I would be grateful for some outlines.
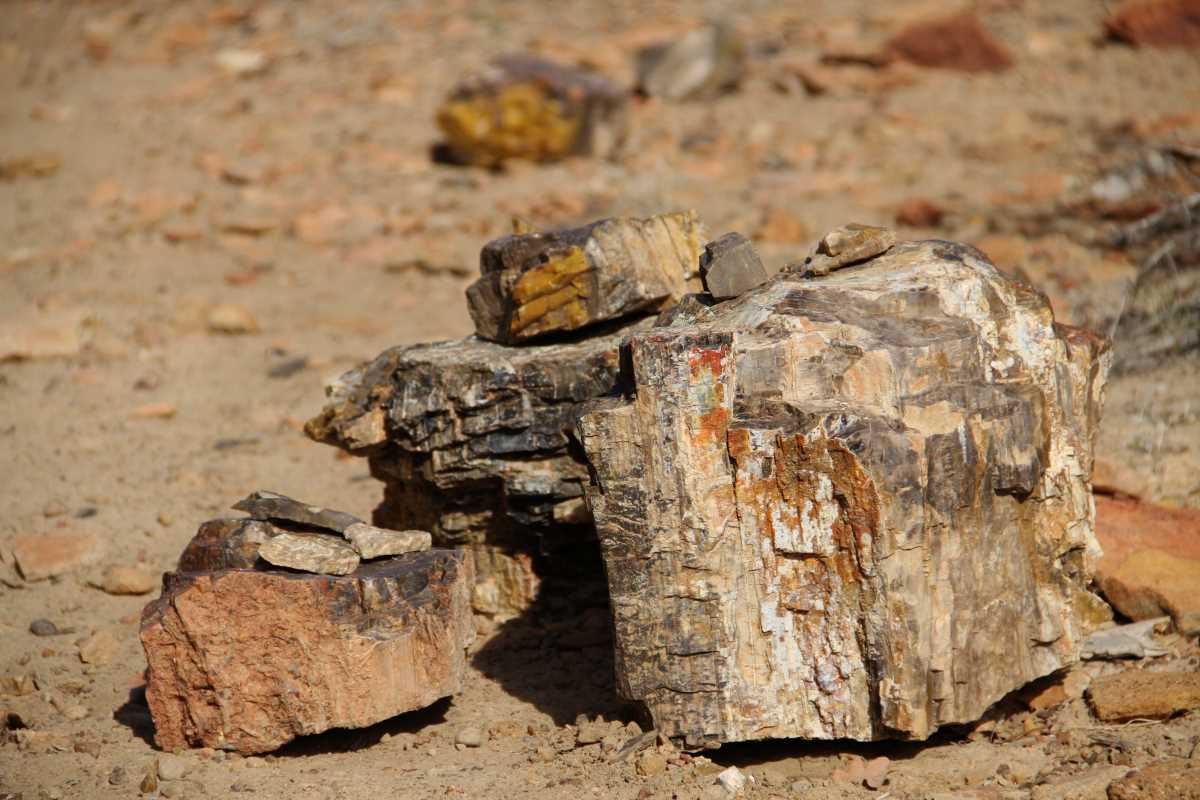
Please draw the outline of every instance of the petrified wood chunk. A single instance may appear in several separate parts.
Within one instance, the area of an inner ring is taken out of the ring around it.
[[[545,334],[567,332],[639,312],[652,313],[700,286],[695,279],[705,230],[693,211],[653,216],[646,219],[622,218],[603,220],[577,229],[506,236],[488,243],[480,253],[481,277],[466,292],[477,335],[489,340],[514,344]]]
[[[510,56],[498,59],[458,84],[437,113],[437,124],[448,139],[446,144],[453,161],[492,167],[511,159],[551,161],[578,154],[607,157],[615,155],[623,143],[629,126],[626,109],[627,92],[596,73],[527,56]]]
[[[943,724],[971,721],[1008,692],[1076,660],[1089,616],[1100,601],[1087,591],[1097,553],[1088,478],[1109,355],[1104,339],[1056,324],[1043,296],[1001,274],[973,247],[933,241],[896,245],[876,259],[817,278],[782,275],[744,296],[706,310],[697,324],[655,328],[630,336],[626,399],[607,399],[580,420],[582,440],[596,477],[587,492],[604,553],[615,622],[618,687],[626,697],[645,702],[659,730],[693,744],[778,737],[923,739]]]
[[[263,542],[259,548],[259,557],[273,565],[320,574],[345,575],[354,571],[360,563],[359,555],[353,546],[344,540],[324,532],[293,532],[289,531]]]
[[[727,299],[739,296],[765,282],[769,277],[765,267],[748,239],[739,233],[732,232],[706,244],[700,262],[701,277],[706,291],[716,299]]]
[[[305,503],[274,492],[259,490],[233,505],[232,509],[244,511],[253,519],[260,520],[286,521],[336,532],[344,533],[350,526],[364,522],[348,513]]]
[[[375,512],[375,522],[391,527],[429,530],[437,544],[469,544],[475,557],[479,585],[474,599],[477,611],[508,614],[526,607],[537,591],[532,561],[543,556],[569,563],[578,552],[594,558],[595,538],[589,513],[579,505],[587,475],[585,459],[571,435],[580,404],[613,391],[618,373],[618,346],[624,334],[650,326],[644,320],[571,343],[512,348],[471,337],[463,340],[392,348],[369,363],[344,375],[329,388],[330,404],[305,427],[310,437],[369,458],[372,473],[385,484],[384,502]]]
[[[145,608],[140,635],[148,662],[146,695],[156,726],[156,742],[164,751],[198,745],[255,754],[272,750],[298,736],[340,727],[362,727],[426,705],[460,690],[465,668],[465,648],[475,636],[469,604],[472,581],[470,561],[459,551],[435,550],[365,563],[350,575],[340,577],[242,569],[166,574],[163,595]]]

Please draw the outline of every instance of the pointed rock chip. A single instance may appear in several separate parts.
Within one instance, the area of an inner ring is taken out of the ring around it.
[[[817,252],[800,263],[784,269],[811,277],[827,275],[834,270],[874,258],[886,252],[896,244],[895,232],[888,228],[850,222],[827,233],[820,241]]]
[[[701,277],[707,292],[715,299],[722,300],[737,297],[764,283],[769,277],[765,267],[748,239],[740,233],[731,232],[707,244],[700,259]]]
[[[411,530],[400,531],[375,527],[364,523],[358,523],[346,529],[344,536],[363,559],[373,559],[385,556],[391,556],[428,550],[432,545],[431,533],[425,531]]]
[[[346,513],[304,503],[274,492],[260,490],[255,492],[232,506],[236,510],[240,510],[249,514],[251,518],[259,520],[280,520],[298,523],[341,533],[354,524],[362,524],[363,520]]]
[[[359,565],[359,555],[352,546],[344,541],[325,534],[286,532],[272,538],[262,544],[259,549],[259,556],[271,564],[312,573],[334,575],[345,575],[354,571]]]

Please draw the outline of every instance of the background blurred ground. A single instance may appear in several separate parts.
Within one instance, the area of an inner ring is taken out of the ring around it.
[[[1111,384],[1100,455],[1150,500],[1200,508],[1200,361],[1186,343],[1137,349],[1197,320],[1195,282],[1172,264],[1153,296],[1130,300],[1141,255],[1102,246],[1125,212],[1095,204],[1095,182],[1141,158],[1150,144],[1200,140],[1200,58],[1195,50],[1137,49],[1103,40],[1104,2],[981,0],[974,5],[989,30],[1015,54],[1015,68],[997,74],[816,65],[821,53],[870,50],[909,21],[946,9],[939,3],[830,2],[717,4],[476,2],[8,2],[0,6],[0,349],[23,358],[0,364],[0,550],[16,535],[59,530],[96,533],[108,544],[102,564],[139,564],[156,573],[169,567],[198,524],[260,486],[367,515],[381,495],[364,464],[306,440],[299,427],[321,407],[326,380],[390,345],[465,335],[471,327],[462,298],[483,242],[506,231],[513,214],[548,228],[614,215],[695,208],[713,232],[737,229],[753,236],[771,266],[804,254],[825,229],[847,221],[893,224],[904,204],[924,198],[943,212],[939,220],[906,217],[901,236],[969,240],[1049,292],[1060,317],[1116,331],[1121,368]],[[266,796],[342,797],[480,795],[667,797],[705,791],[702,762],[646,779],[583,749],[537,756],[572,737],[560,727],[581,712],[618,714],[604,646],[553,655],[550,635],[536,627],[515,652],[538,665],[522,683],[483,656],[462,697],[362,733],[325,735],[267,760],[191,755],[189,777],[173,784],[176,795],[223,797],[232,787]],[[458,76],[493,56],[522,49],[595,66],[628,85],[635,49],[725,13],[752,45],[749,72],[739,92],[705,103],[638,102],[626,154],[611,163],[585,159],[492,172],[433,164],[434,109]],[[144,708],[126,702],[143,666],[135,624],[145,598],[111,596],[87,586],[88,572],[0,592],[0,674],[36,673],[39,693],[9,701],[47,739],[33,748],[0,745],[0,790],[38,797],[134,796],[152,759]],[[910,752],[913,781],[892,786],[897,795],[980,784],[969,765],[1015,758],[998,742],[991,756],[954,741]],[[713,755],[774,765],[755,792],[795,795],[797,775],[828,776],[835,752],[782,747]],[[81,665],[74,642],[102,628],[120,641],[119,655],[103,665]],[[479,749],[454,749],[457,729],[516,722]],[[27,625],[44,616],[74,634],[37,640]],[[1121,311],[1132,310],[1140,337],[1122,349]],[[798,66],[826,83],[815,95],[796,79]],[[86,717],[68,720],[51,696],[86,708]],[[867,797],[867,789],[821,787],[811,791]],[[1088,752],[1068,741],[1052,763]],[[1163,202],[1152,184],[1129,201]],[[1200,732],[1185,719],[1180,742]],[[1145,747],[1171,748],[1170,736]]]

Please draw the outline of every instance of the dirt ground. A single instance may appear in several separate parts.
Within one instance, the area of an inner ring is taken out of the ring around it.
[[[1015,67],[997,74],[824,65],[825,92],[813,95],[789,77],[825,52],[864,52],[910,21],[945,8],[940,3],[573,3],[351,0],[194,2],[0,2],[0,206],[0,342],[21,336],[18,357],[0,364],[0,551],[20,534],[95,533],[106,545],[98,563],[49,582],[0,582],[0,676],[34,675],[36,692],[0,700],[25,726],[26,736],[0,739],[0,798],[135,797],[159,754],[137,688],[144,665],[136,625],[147,596],[112,596],[90,585],[104,565],[138,565],[155,574],[169,569],[198,524],[260,487],[369,516],[382,491],[363,463],[305,439],[301,425],[321,408],[326,381],[391,345],[463,336],[472,330],[463,299],[482,243],[506,231],[514,214],[547,228],[609,216],[695,208],[712,230],[752,234],[770,265],[803,255],[824,230],[850,220],[893,225],[904,201],[925,197],[945,212],[928,226],[897,225],[902,237],[968,240],[1047,290],[1061,318],[1114,330],[1119,358],[1103,424],[1101,458],[1142,483],[1147,500],[1200,508],[1200,365],[1194,345],[1145,351],[1119,320],[1132,309],[1142,331],[1159,332],[1194,281],[1131,301],[1140,254],[1103,247],[1120,214],[1099,214],[1080,201],[1099,179],[1162,140],[1200,141],[1200,58],[1196,50],[1135,48],[1102,39],[1107,4],[1086,0],[980,0],[974,5],[989,30],[1014,53]],[[926,744],[823,745],[791,741],[670,757],[665,771],[647,777],[595,744],[575,747],[577,714],[632,721],[614,690],[605,636],[567,638],[571,615],[604,613],[578,597],[497,630],[483,620],[464,693],[363,731],[322,733],[261,759],[204,751],[183,754],[187,775],[158,785],[162,797],[474,797],[720,797],[713,775],[733,763],[753,775],[750,797],[908,798],[955,791],[1000,798],[1100,797],[1111,777],[1166,756],[1189,758],[1200,738],[1197,714],[1151,724],[1101,726],[1080,699],[1033,713],[1014,700],[981,730],[949,732]],[[546,166],[516,164],[501,172],[433,164],[434,109],[459,75],[496,55],[521,50],[591,63],[628,85],[635,49],[726,13],[750,43],[749,71],[740,91],[706,103],[636,102],[627,151],[613,162],[581,158]],[[874,790],[831,775],[854,756],[891,758],[890,782]],[[104,664],[82,664],[77,645],[99,629],[115,633],[120,651]],[[1197,670],[1196,646],[1176,637],[1147,669]],[[263,53],[265,69],[232,75],[228,50]],[[65,632],[39,639],[28,626],[45,617]],[[481,748],[454,745],[466,727],[484,732]],[[235,334],[214,329],[213,312],[233,313]],[[1070,777],[1092,789],[1055,788]]]

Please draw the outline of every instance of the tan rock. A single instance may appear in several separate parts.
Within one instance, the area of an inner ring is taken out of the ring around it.
[[[1070,700],[1082,697],[1091,681],[1091,676],[1082,669],[1074,668],[1048,682],[1044,682],[1022,691],[1021,698],[1030,710],[1034,711],[1055,707]]]
[[[259,546],[258,556],[273,565],[319,574],[346,575],[355,571],[359,564],[360,557],[353,547],[342,539],[323,533],[292,532],[288,531],[270,538]]]
[[[645,219],[620,218],[605,220],[571,230],[509,236],[487,243],[480,255],[481,278],[467,290],[468,305],[479,337],[512,345],[542,335],[567,332],[638,313],[653,313],[700,286],[696,279],[705,232],[694,212],[659,215]]]
[[[932,241],[899,243],[864,264],[810,279],[786,273],[738,299],[714,306],[697,325],[643,330],[629,336],[623,395],[598,402],[581,418],[580,438],[593,470],[587,492],[605,558],[615,630],[617,685],[622,696],[645,704],[658,731],[693,744],[777,737],[872,739],[891,736],[922,740],[942,725],[971,722],[1007,693],[1075,662],[1087,630],[1082,617],[1098,600],[1088,590],[1097,555],[1088,478],[1109,354],[1105,339],[1056,324],[1043,297],[994,269],[973,247]]]
[[[1193,758],[1189,760],[1177,759],[1163,761],[1129,773],[1111,783],[1107,791],[1107,800],[1200,800],[1200,762]]]
[[[107,629],[100,629],[95,632],[79,646],[79,657],[82,663],[102,666],[112,662],[120,652],[120,642],[114,633]]]
[[[1087,697],[1094,713],[1102,722],[1123,722],[1135,719],[1163,719],[1179,712],[1200,708],[1200,672],[1158,672],[1127,670],[1120,673],[1102,676],[1093,680],[1087,691]]]
[[[93,534],[44,534],[19,536],[14,541],[12,549],[20,575],[27,581],[36,581],[68,573],[94,562],[100,557],[104,550],[103,542]]]
[[[372,559],[428,550],[432,545],[432,538],[429,532],[412,530],[402,531],[379,528],[363,523],[357,523],[348,527],[343,534],[353,547],[363,559]]]
[[[33,676],[26,674],[8,675],[0,676],[0,696],[18,697],[33,694],[37,689]]]
[[[108,594],[119,595],[141,595],[151,593],[158,585],[158,579],[156,575],[141,567],[114,565],[106,568],[100,580],[94,584]]]
[[[253,314],[243,306],[232,304],[222,304],[214,307],[209,311],[207,318],[207,324],[209,331],[222,334],[242,334],[255,333],[260,330],[258,323]]]
[[[465,648],[474,637],[469,602],[472,582],[469,563],[461,552],[437,550],[363,564],[353,575],[338,577],[244,570],[170,574],[164,596],[147,606],[142,618],[141,637],[148,663],[146,696],[155,722],[157,745],[165,750],[198,745],[255,754],[270,751],[298,736],[336,728],[362,727],[429,704],[461,689],[465,668]]]

